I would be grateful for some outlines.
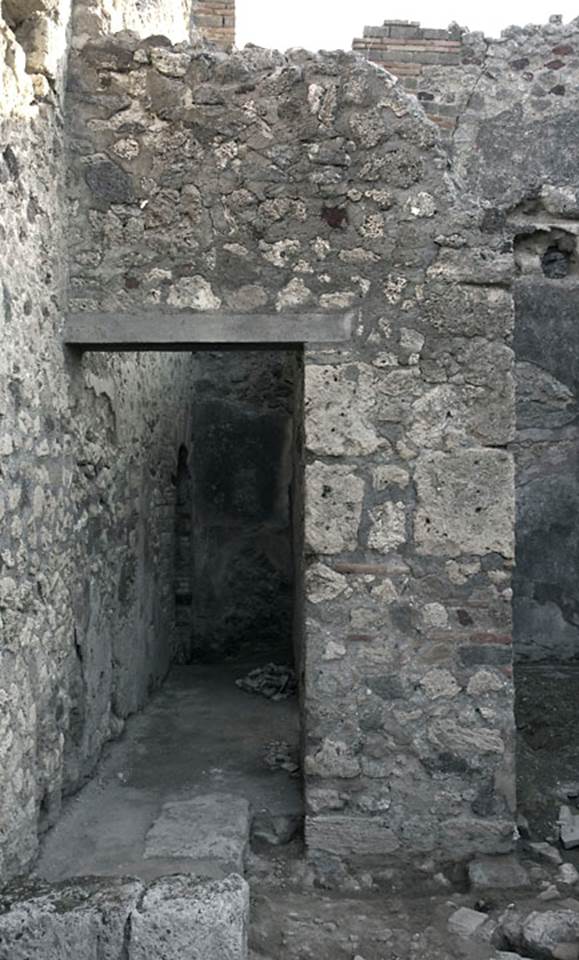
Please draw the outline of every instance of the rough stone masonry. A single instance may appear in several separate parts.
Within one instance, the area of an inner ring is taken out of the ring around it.
[[[311,855],[361,860],[408,859],[428,852],[442,858],[508,849],[512,838],[510,632],[510,568],[513,552],[513,467],[506,445],[513,435],[512,302],[507,287],[514,268],[501,240],[482,233],[478,208],[465,206],[444,175],[445,159],[421,110],[389,76],[347,53],[317,57],[250,50],[229,56],[165,47],[126,34],[86,44],[70,68],[70,196],[72,229],[70,310],[117,311],[142,307],[279,313],[280,333],[300,309],[357,309],[359,320],[347,350],[305,350],[307,623],[303,656],[307,841]]]
[[[497,105],[495,82],[517,90],[523,104],[513,109],[521,144],[527,136],[527,90],[516,67],[480,78],[481,100],[471,99],[457,133],[458,159],[451,168],[436,127],[394,77],[357,54],[220,50],[186,40],[195,8],[167,14],[162,3],[74,3],[38,1],[23,16],[7,1],[2,6],[2,286],[2,485],[0,703],[0,875],[4,881],[26,870],[36,854],[39,833],[55,821],[61,800],[89,775],[103,745],[162,680],[175,653],[166,642],[175,613],[173,584],[175,476],[180,448],[188,448],[194,405],[194,371],[190,354],[67,355],[59,337],[66,313],[134,311],[277,314],[280,338],[302,312],[356,311],[352,341],[336,349],[305,347],[306,509],[305,627],[301,653],[307,853],[323,875],[345,861],[353,870],[467,859],[476,852],[505,853],[513,843],[514,789],[511,623],[515,499],[514,488],[513,285],[515,270],[513,219],[522,191],[497,193],[484,146],[491,141],[472,114]],[[558,25],[493,46],[548,44]],[[547,249],[531,247],[529,264],[543,263]],[[540,186],[546,170],[534,166],[528,177]],[[553,185],[558,218],[563,200],[555,175]],[[480,161],[466,164],[475,141]],[[495,176],[506,176],[507,154]]]
[[[513,646],[518,725],[521,732],[518,757],[519,805],[537,828],[544,829],[556,808],[556,782],[568,765],[574,770],[574,745],[567,732],[577,723],[577,665],[579,654],[577,568],[577,455],[577,328],[574,309],[577,293],[577,172],[576,167],[577,113],[574,98],[577,82],[578,21],[565,24],[555,15],[546,26],[510,27],[497,42],[455,26],[446,31],[433,31],[405,21],[364,28],[364,36],[353,45],[398,75],[441,129],[453,173],[465,191],[479,198],[486,209],[486,230],[507,230],[515,254],[515,375],[517,390],[516,436],[512,447],[516,461],[516,564],[513,586]],[[559,732],[544,736],[556,716]],[[537,763],[537,748],[546,751]]]

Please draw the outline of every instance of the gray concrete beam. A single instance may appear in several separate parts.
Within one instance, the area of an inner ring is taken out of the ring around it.
[[[69,315],[65,322],[63,340],[66,345],[87,350],[125,351],[146,350],[183,350],[281,346],[289,346],[305,343],[331,343],[348,341],[352,334],[354,311],[341,313],[255,314],[197,313],[157,308],[139,313],[108,313],[86,312]]]

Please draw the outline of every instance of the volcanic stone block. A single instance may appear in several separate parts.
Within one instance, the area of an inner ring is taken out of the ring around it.
[[[321,554],[333,554],[356,549],[358,541],[358,529],[360,525],[364,492],[364,481],[353,472],[350,466],[339,464],[329,466],[319,461],[309,465],[306,471],[306,539],[311,548]]]
[[[41,884],[7,892],[0,901],[0,960],[117,960],[122,955],[129,916],[142,893],[143,887],[138,881],[109,879],[103,880],[90,879],[54,886]]]
[[[335,456],[346,455],[364,455],[372,453],[384,444],[371,421],[371,416],[375,401],[375,374],[367,364],[339,366],[310,365],[306,368],[305,379],[306,405],[306,442],[308,448],[318,454]]]
[[[464,554],[484,555],[495,552],[509,558],[513,556],[514,494],[514,471],[512,458],[506,451],[486,449],[465,449],[448,454],[436,452],[419,457],[416,470],[416,483],[419,503],[415,525],[415,536],[419,553],[453,556]]]
[[[249,887],[241,877],[233,875],[220,882],[202,882],[191,876],[176,875],[159,880],[149,888],[139,908],[132,916],[131,937],[128,960],[150,960],[154,958],[169,958],[173,960],[247,960],[247,929],[249,913]]]

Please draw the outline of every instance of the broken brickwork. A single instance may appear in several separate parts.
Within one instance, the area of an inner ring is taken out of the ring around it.
[[[230,50],[235,44],[235,0],[195,0],[193,11],[193,22],[195,30],[206,40],[225,50]]]

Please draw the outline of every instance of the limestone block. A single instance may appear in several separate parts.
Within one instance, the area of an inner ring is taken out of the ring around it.
[[[373,452],[385,444],[377,433],[371,418],[375,402],[374,373],[366,364],[349,364],[344,366],[306,365],[305,377],[306,442],[309,449],[318,454],[335,456],[348,455],[365,455]]]
[[[459,817],[455,816],[441,824],[438,840],[441,851],[446,851],[450,858],[456,861],[461,858],[469,857],[476,853],[498,854],[511,852],[513,847],[513,824],[511,819],[487,819],[465,816]]]
[[[356,549],[364,494],[364,481],[352,471],[351,467],[344,465],[328,465],[317,461],[306,468],[306,542],[312,550],[321,554],[334,554]]]
[[[503,445],[514,438],[514,402],[512,381],[510,377],[500,387],[465,385],[439,384],[429,389],[413,403],[410,415],[412,420],[407,439],[416,446],[428,449],[440,448],[449,450],[473,440],[483,444]]]
[[[128,960],[150,960],[154,957],[176,960],[247,960],[247,929],[249,914],[249,892],[247,884],[241,877],[233,875],[220,882],[201,882],[193,877],[176,875],[159,880],[149,888],[138,909],[133,912]]]
[[[489,339],[506,337],[511,334],[514,326],[514,309],[513,298],[510,292],[500,287],[450,284],[431,282],[424,287],[421,311],[424,320],[435,330],[464,337],[481,336]]]
[[[339,856],[383,856],[397,850],[400,844],[398,838],[382,818],[358,818],[341,815],[306,817],[306,843],[309,850],[319,850]]]
[[[418,551],[423,554],[455,556],[462,554],[484,554],[496,552],[510,559],[514,551],[514,470],[512,458],[506,451],[474,448],[459,450],[449,454],[436,452],[418,457],[416,479],[418,506],[415,523],[415,535]]]
[[[144,889],[139,882],[131,880],[100,880],[90,879],[50,887],[44,883],[35,890],[17,892],[18,899],[7,896],[4,902],[0,901],[0,960],[117,960],[123,951],[127,921]]]
[[[424,393],[424,386],[420,379],[420,374],[416,367],[411,368],[395,369],[388,373],[382,375],[376,383],[376,419],[392,422],[406,421],[411,413],[413,403]]]
[[[202,863],[216,864],[225,870],[243,871],[245,858],[249,840],[249,806],[246,799],[225,794],[208,794],[185,801],[164,803],[160,815],[149,830],[145,840],[145,858],[188,859]]]

